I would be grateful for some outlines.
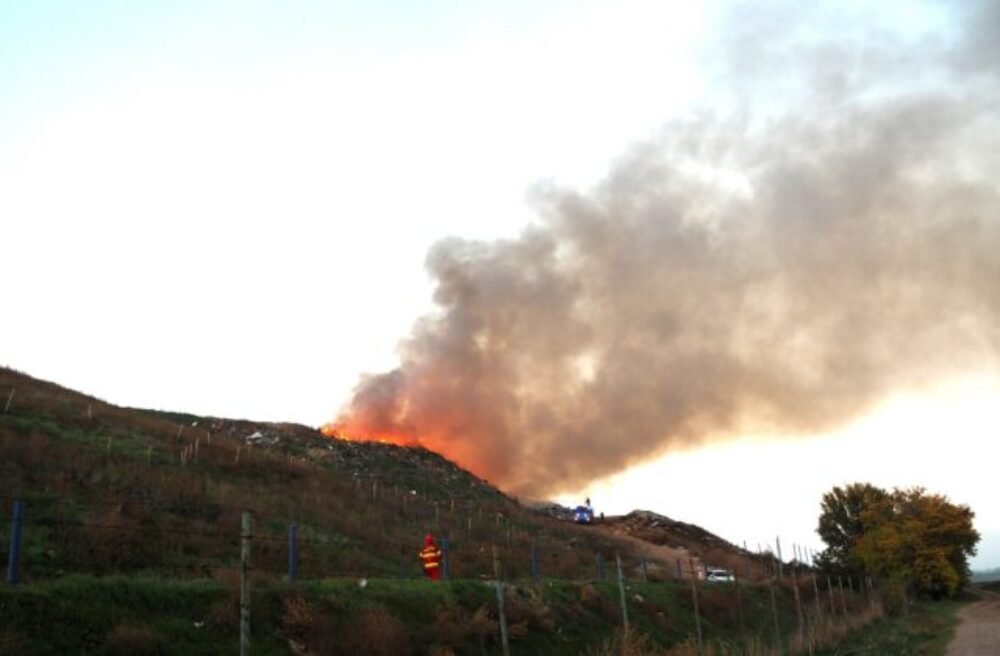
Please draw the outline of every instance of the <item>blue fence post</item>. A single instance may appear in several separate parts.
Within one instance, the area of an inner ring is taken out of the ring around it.
[[[289,582],[293,582],[297,580],[298,572],[297,541],[297,525],[293,523],[289,525],[288,538],[288,578]]]
[[[6,582],[8,585],[13,586],[17,584],[19,576],[19,562],[21,542],[21,536],[23,516],[23,502],[20,500],[14,500],[13,512]]]
[[[596,559],[597,581],[604,581],[603,564],[603,559],[602,554],[598,553],[596,555]]]
[[[539,580],[540,576],[538,562],[537,545],[533,542],[531,546],[531,573],[533,580]]]
[[[444,580],[450,581],[450,552],[447,538],[441,538],[442,563]]]

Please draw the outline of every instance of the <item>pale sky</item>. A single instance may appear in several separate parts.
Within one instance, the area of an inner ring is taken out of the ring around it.
[[[396,345],[417,317],[431,309],[431,284],[422,266],[429,246],[448,235],[487,239],[514,235],[533,220],[530,189],[550,180],[587,189],[632,145],[654,136],[665,122],[709,104],[716,85],[714,40],[719,6],[663,1],[373,2],[0,2],[0,278],[4,292],[0,328],[0,363],[120,404],[317,425],[331,419],[362,373],[394,366]],[[599,509],[619,513],[639,506],[703,526],[739,543],[797,542],[819,548],[814,529],[821,494],[832,485],[865,479],[887,487],[920,484],[973,507],[985,539],[976,566],[1000,566],[1000,516],[990,487],[1000,427],[1000,389],[995,372],[976,372],[905,394],[834,434],[777,440],[762,436],[665,457],[587,489]],[[934,25],[935,12],[897,1],[879,4],[879,12],[915,34]]]

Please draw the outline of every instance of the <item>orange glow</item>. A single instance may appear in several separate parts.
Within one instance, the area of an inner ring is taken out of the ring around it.
[[[320,432],[324,435],[331,438],[354,442],[375,442],[406,447],[423,446],[419,439],[411,435],[400,434],[388,432],[368,433],[354,429],[347,421],[339,421],[326,424],[320,428]]]
[[[438,454],[479,477],[490,481],[498,478],[498,473],[483,453],[476,451],[474,443],[457,440],[443,432],[435,432],[431,427],[421,432],[420,438],[406,431],[384,427],[374,428],[363,421],[352,421],[350,417],[343,417],[320,427],[321,433],[329,438],[355,442],[372,442],[395,445],[403,447],[419,447]]]

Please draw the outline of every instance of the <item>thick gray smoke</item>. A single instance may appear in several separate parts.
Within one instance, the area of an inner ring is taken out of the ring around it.
[[[956,22],[937,34],[914,40],[848,25],[843,33],[825,39],[816,35],[817,14],[781,21],[760,8],[736,21],[755,32],[731,37],[736,64],[728,70],[736,119],[710,114],[667,125],[659,139],[629,152],[594,191],[547,189],[536,194],[541,220],[516,239],[489,243],[450,239],[437,243],[427,258],[441,312],[421,319],[401,346],[399,369],[363,379],[341,417],[343,430],[359,434],[402,434],[414,437],[515,493],[537,495],[572,489],[677,447],[759,430],[798,434],[830,429],[856,418],[888,395],[967,371],[997,370],[1000,342],[1000,16],[997,3],[936,8]]]

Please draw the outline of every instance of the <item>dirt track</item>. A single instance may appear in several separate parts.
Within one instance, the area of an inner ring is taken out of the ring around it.
[[[959,614],[960,622],[954,637],[949,645],[946,656],[994,656],[1000,654],[1000,595],[983,593],[983,600],[971,604],[962,609]]]

